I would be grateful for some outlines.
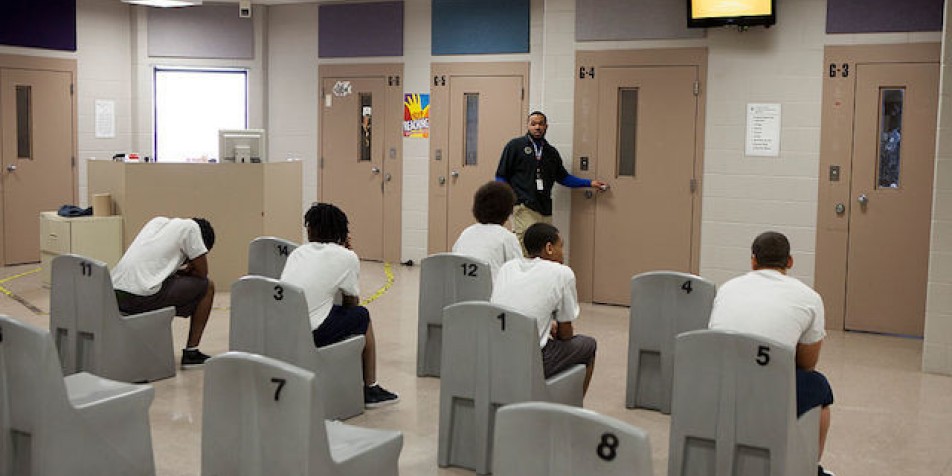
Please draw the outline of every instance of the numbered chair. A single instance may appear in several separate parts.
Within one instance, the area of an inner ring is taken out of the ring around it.
[[[646,432],[627,423],[581,408],[545,402],[526,402],[504,406],[498,410],[494,436],[493,475],[498,476],[519,476],[523,475],[550,476],[598,475],[603,476],[653,476],[649,438]]]
[[[129,384],[106,379],[84,372],[65,377],[48,331],[19,322],[6,316],[0,316],[0,475],[58,476],[87,475],[147,476],[155,474],[148,410],[155,395],[151,386]]]
[[[234,283],[231,288],[230,350],[252,352],[293,364],[315,373],[322,382],[321,386],[323,405],[328,419],[346,419],[362,413],[364,409],[362,359],[365,336],[356,336],[334,344],[320,348],[315,348],[310,325],[307,303],[303,291],[296,286],[273,279],[259,276],[245,276]]]
[[[440,412],[438,446],[438,463],[441,467],[456,466],[475,470],[479,475],[492,473],[492,438],[496,410],[502,405],[527,401],[547,401],[582,406],[585,365],[577,365],[548,379],[544,378],[541,352],[535,320],[505,307],[479,301],[469,301],[448,306],[444,312],[444,346],[440,392]]]
[[[488,301],[492,291],[492,278],[490,265],[482,260],[452,253],[440,253],[424,258],[421,265],[420,284],[419,289],[417,359],[417,376],[440,376],[443,308],[458,302],[477,300]]]
[[[324,419],[321,382],[313,372],[272,358],[241,352],[229,352],[208,360],[205,367],[203,407],[202,456],[201,474],[207,476],[305,475],[312,476],[385,476],[398,474],[398,459],[404,441],[401,432],[362,428]]]
[[[105,263],[76,255],[62,255],[54,258],[52,264],[50,331],[54,338],[65,375],[85,371],[107,378],[127,382],[147,382],[175,376],[175,364],[171,324],[176,308],[170,307],[144,313],[122,316],[119,310],[109,271]]]
[[[249,245],[248,264],[248,274],[267,277],[275,279],[280,279],[288,256],[292,251],[298,247],[297,243],[277,237],[268,236],[266,237],[259,237],[251,241]]]
[[[715,285],[706,279],[691,274],[668,271],[658,271],[635,275],[631,281],[631,297],[626,395],[626,407],[655,409],[667,414],[671,413],[671,399],[675,337],[680,333],[707,328],[715,294]]]
[[[811,476],[817,474],[820,407],[813,409],[798,419],[796,413],[795,350],[752,335],[713,330],[687,332],[677,337],[676,348],[673,401],[671,417],[668,476],[676,476],[700,474],[716,476]]]

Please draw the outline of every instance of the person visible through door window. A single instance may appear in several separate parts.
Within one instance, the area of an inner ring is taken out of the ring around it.
[[[513,211],[515,196],[510,186],[506,183],[493,181],[481,186],[474,195],[473,214],[478,223],[469,226],[460,235],[452,249],[453,253],[458,253],[485,261],[490,265],[492,277],[496,276],[500,267],[507,261],[523,256],[521,246],[515,234],[503,226]]]
[[[211,311],[215,290],[214,283],[208,277],[207,254],[215,244],[215,232],[210,223],[202,218],[183,219],[177,218],[155,217],[143,227],[112,271],[111,275],[120,311],[127,314],[147,312],[169,306],[176,307],[176,315],[191,318],[187,342],[182,354],[181,365],[185,368],[202,364],[210,357],[197,349]]]
[[[758,235],[752,245],[751,272],[730,280],[717,290],[708,328],[734,331],[756,335],[778,342],[795,350],[797,405],[798,418],[814,407],[821,407],[819,447],[821,457],[830,423],[830,406],[833,402],[833,391],[824,375],[815,370],[825,333],[823,302],[818,293],[797,279],[787,276],[787,272],[793,265],[788,239],[781,233],[769,231]],[[829,474],[821,466],[817,469],[819,475]]]
[[[577,364],[585,364],[586,370],[583,391],[587,391],[593,372],[597,341],[591,337],[574,333],[573,323],[581,313],[577,299],[576,280],[572,269],[563,264],[563,242],[556,227],[545,223],[535,223],[526,230],[524,242],[530,258],[519,258],[509,261],[501,267],[494,283],[490,302],[510,307],[523,314],[536,320],[543,362],[544,376],[548,378]]]
[[[365,346],[362,354],[365,407],[372,408],[398,402],[400,396],[383,388],[376,382],[376,354],[374,333],[368,309],[359,305],[359,293],[358,282],[360,262],[358,256],[351,248],[347,217],[344,212],[333,204],[319,203],[312,206],[304,216],[309,242],[297,248],[289,255],[281,276],[282,281],[298,286],[304,291],[308,307],[313,339],[316,347],[322,347],[342,341],[352,336],[365,335]],[[339,291],[343,296],[342,305],[334,305],[334,298]]]
[[[528,117],[527,134],[509,141],[502,152],[496,173],[496,180],[509,183],[516,194],[516,204],[513,214],[513,229],[521,243],[528,227],[537,222],[551,223],[552,207],[551,191],[555,182],[570,188],[591,187],[600,190],[607,190],[609,186],[605,182],[580,178],[569,174],[565,168],[558,150],[546,141],[547,121],[546,115],[539,111],[534,111]]]

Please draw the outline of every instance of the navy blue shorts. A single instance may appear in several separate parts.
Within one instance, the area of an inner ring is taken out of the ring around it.
[[[197,306],[208,290],[209,284],[209,279],[178,273],[174,273],[162,283],[160,290],[151,296],[140,296],[116,289],[117,303],[120,311],[124,314],[136,314],[155,310],[174,305],[176,309],[176,316],[183,317],[191,317],[195,312]]]
[[[349,337],[366,334],[370,321],[369,311],[364,306],[346,306],[334,305],[327,317],[318,328],[312,331],[315,347],[322,347],[343,341]]]
[[[796,375],[797,399],[797,416],[799,417],[808,411],[818,406],[827,406],[832,404],[834,400],[832,390],[828,381],[824,375],[816,371],[809,371],[796,368]]]

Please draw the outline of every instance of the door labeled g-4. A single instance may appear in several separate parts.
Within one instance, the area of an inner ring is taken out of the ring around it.
[[[691,271],[695,216],[694,177],[696,149],[697,99],[694,86],[698,78],[698,68],[694,66],[649,66],[645,67],[602,67],[598,74],[598,159],[597,176],[612,186],[606,193],[584,192],[589,199],[596,200],[594,234],[593,301],[601,303],[626,304],[630,302],[629,281],[634,274],[656,270]]]
[[[55,210],[74,201],[74,185],[72,168],[73,138],[71,76],[68,72],[2,69],[0,74],[0,127],[2,134],[0,157],[2,164],[0,186],[2,190],[3,265],[39,261],[39,215],[41,211]]]
[[[385,140],[388,123],[386,94],[387,80],[383,76],[366,78],[327,78],[323,80],[324,101],[322,105],[321,128],[322,145],[321,196],[322,201],[333,203],[343,210],[348,217],[352,248],[363,259],[380,261],[384,259],[384,187],[394,179],[392,171],[385,170]]]
[[[852,168],[847,271],[845,329],[919,336],[923,335],[929,254],[939,70],[938,64],[894,64],[857,64],[856,79]]]

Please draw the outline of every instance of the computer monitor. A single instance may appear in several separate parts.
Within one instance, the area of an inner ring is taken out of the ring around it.
[[[266,134],[264,129],[238,129],[236,130],[219,130],[219,161],[224,162],[247,163],[257,163],[266,162]]]

